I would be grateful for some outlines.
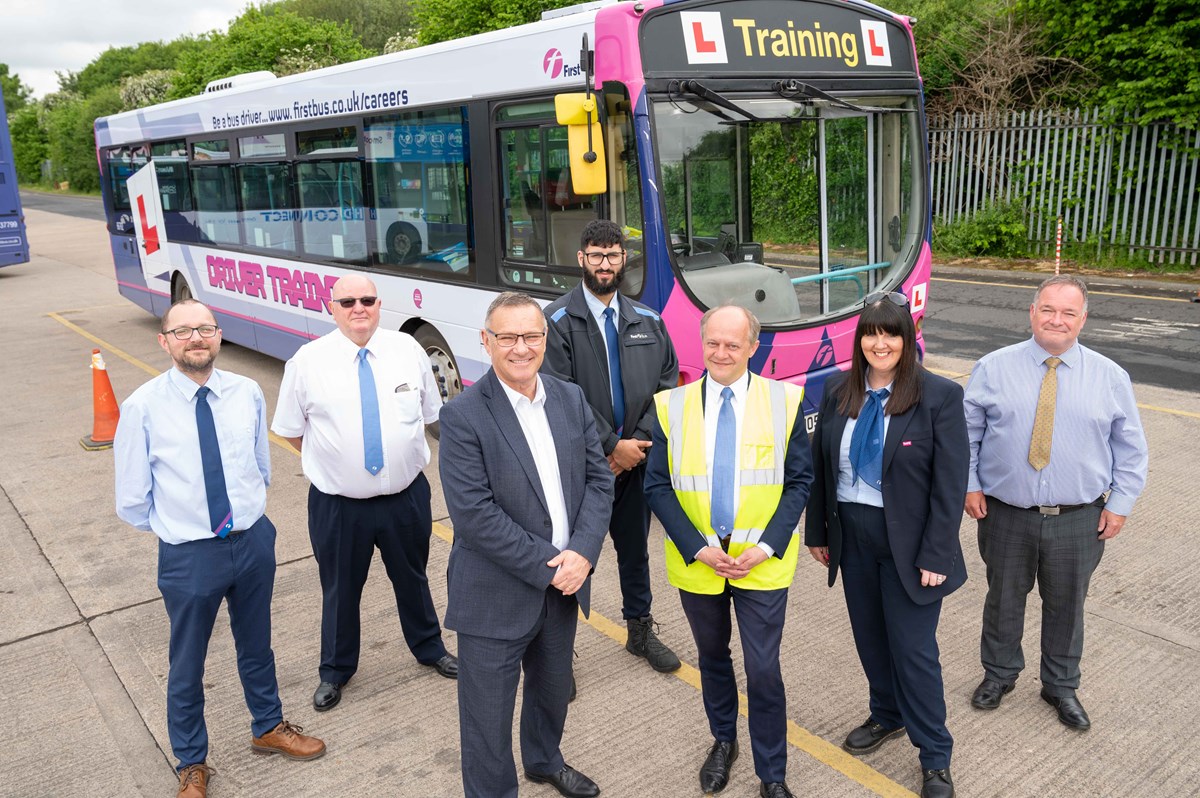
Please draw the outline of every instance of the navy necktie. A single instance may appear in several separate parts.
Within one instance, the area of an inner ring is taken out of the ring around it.
[[[377,475],[384,465],[378,398],[373,372],[367,357],[369,350],[363,348],[358,353],[359,365],[358,369],[364,449],[364,467],[373,475]]]
[[[207,395],[211,392],[207,385],[199,388],[196,394],[196,417],[202,465],[210,523],[210,528],[217,537],[225,538],[233,528],[232,513],[227,491],[220,450],[212,412],[207,402]]]
[[[608,307],[604,312],[610,382],[612,386],[613,408],[614,423],[620,435],[625,417],[625,405],[619,353],[619,339],[617,330],[614,320],[614,308]]]
[[[731,402],[733,395],[731,388],[725,386],[721,392],[721,401],[716,428],[713,463],[713,476],[711,498],[711,525],[719,537],[726,538],[732,533],[734,526],[735,506],[734,491],[736,460],[736,417]]]
[[[891,392],[885,388],[875,391],[868,391],[866,403],[858,418],[852,434],[850,446],[850,460],[854,477],[863,480],[866,485],[877,490],[881,490],[882,471],[882,459],[884,444],[884,424],[883,401]]]

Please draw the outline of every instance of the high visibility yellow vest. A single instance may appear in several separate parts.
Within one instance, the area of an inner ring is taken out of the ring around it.
[[[776,381],[751,375],[741,433],[738,504],[728,552],[733,558],[759,541],[782,496],[787,447],[803,397],[803,387]],[[672,486],[684,512],[712,546],[722,545],[710,522],[711,501],[705,437],[703,381],[699,381],[655,395],[657,417],[666,435]],[[694,561],[688,566],[668,535],[664,543],[669,582],[678,589],[700,594],[723,593],[727,581],[702,562]],[[800,545],[797,527],[784,552],[777,552],[733,584],[741,589],[772,590],[790,586],[796,567]]]

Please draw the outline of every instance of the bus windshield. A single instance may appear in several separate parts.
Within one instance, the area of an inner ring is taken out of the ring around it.
[[[655,97],[652,107],[663,203],[679,278],[705,308],[730,302],[748,307],[769,327],[792,327],[816,323],[860,307],[868,292],[897,285],[914,265],[923,241],[924,174],[916,96],[856,97],[842,101],[756,97],[676,95]]]

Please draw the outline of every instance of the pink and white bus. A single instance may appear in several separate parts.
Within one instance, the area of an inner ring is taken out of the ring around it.
[[[495,292],[517,288],[548,302],[577,283],[578,234],[589,219],[610,218],[626,230],[630,255],[624,291],[663,314],[676,345],[685,382],[703,373],[698,325],[705,308],[730,301],[752,309],[764,326],[753,369],[767,376],[803,383],[811,425],[825,376],[848,364],[856,319],[867,295],[880,290],[905,292],[920,331],[930,273],[930,205],[922,90],[908,19],[859,0],[602,0],[545,14],[540,22],[283,78],[259,72],[216,82],[201,95],[96,120],[95,133],[120,293],[158,316],[177,298],[194,295],[214,308],[227,340],[283,358],[334,327],[326,302],[333,281],[354,270],[369,273],[382,296],[382,324],[413,334],[427,348],[450,397],[488,369],[476,332]]]

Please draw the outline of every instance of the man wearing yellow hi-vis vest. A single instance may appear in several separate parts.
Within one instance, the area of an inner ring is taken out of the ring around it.
[[[706,377],[700,381],[655,395],[656,417],[644,485],[646,498],[668,534],[665,543],[669,582],[678,589],[698,650],[704,704],[714,742],[699,772],[702,792],[718,792],[728,784],[731,765],[737,758],[738,693],[730,650],[732,604],[740,630],[749,696],[749,726],[754,764],[762,798],[792,798],[786,783],[786,700],[779,660],[787,597],[801,547],[797,529],[813,477],[810,451],[801,408],[803,388],[749,374],[748,364],[758,347],[759,321],[748,311],[735,305],[710,309],[700,322]]]

